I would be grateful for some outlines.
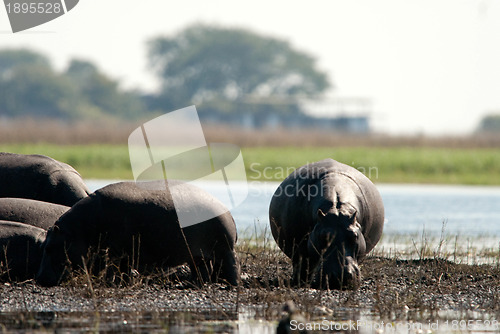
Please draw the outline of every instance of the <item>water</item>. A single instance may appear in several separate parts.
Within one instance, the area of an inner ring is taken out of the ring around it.
[[[254,309],[242,308],[239,313],[220,315],[208,315],[189,312],[142,311],[114,312],[10,312],[0,313],[0,324],[4,333],[46,333],[50,332],[63,333],[131,333],[136,332],[159,333],[206,333],[275,334],[278,321],[257,316]],[[449,311],[443,312],[438,311],[434,318],[426,314],[408,314],[400,320],[383,320],[370,312],[346,310],[339,309],[335,311],[332,315],[290,324],[297,329],[310,329],[317,333],[385,333],[389,334],[396,333],[496,333],[500,332],[500,321],[493,316],[474,311],[462,312]]]
[[[450,235],[497,238],[500,242],[500,187],[460,186],[425,185],[378,185],[385,207],[385,216],[384,235],[391,236],[420,234],[425,231],[426,235],[440,237],[444,224],[445,232]],[[239,191],[244,191],[247,186],[249,190],[248,198],[240,205],[232,211],[239,232],[243,233],[266,230],[269,226],[268,210],[271,198],[279,183],[275,182],[262,182],[254,181],[249,183],[243,182],[232,184]],[[92,191],[112,182],[108,180],[89,180],[88,184]],[[226,192],[225,186],[219,183],[212,183],[209,189],[215,194]]]
[[[448,233],[457,235],[480,236],[500,236],[500,187],[417,185],[383,185],[378,187],[384,200],[387,221],[384,228],[384,232],[390,234],[400,234],[425,231],[432,235],[437,235],[441,233],[443,222],[447,222],[445,228]]]

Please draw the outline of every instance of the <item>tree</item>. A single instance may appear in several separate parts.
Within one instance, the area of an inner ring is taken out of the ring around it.
[[[0,51],[0,116],[15,117],[59,118],[68,120],[79,119],[126,118],[140,118],[144,109],[139,93],[120,90],[119,83],[111,79],[99,71],[95,65],[86,61],[72,60],[66,71],[62,73],[54,71],[46,57],[33,51],[22,49],[17,50],[6,50]]]
[[[162,89],[157,101],[166,108],[180,107],[192,103],[199,103],[212,100],[240,101],[246,98],[279,99],[285,101],[294,101],[299,97],[311,97],[321,94],[329,85],[327,76],[316,69],[315,59],[306,53],[296,50],[286,41],[259,35],[243,29],[231,29],[202,25],[193,25],[174,37],[157,37],[148,43],[149,63],[162,81]]]
[[[48,67],[41,65],[29,65],[17,66],[11,70],[7,78],[0,81],[0,114],[11,117],[28,116],[51,118],[60,118],[69,119],[77,117],[78,111],[77,107],[79,99],[78,94],[74,87],[68,79],[54,72]]]
[[[30,50],[24,49],[9,49],[0,51],[0,79],[4,78],[10,74],[16,67],[27,65],[35,65],[49,69],[51,68],[49,60],[44,56],[40,54]]]
[[[500,133],[500,114],[492,114],[484,116],[480,122],[477,132],[480,133]]]
[[[78,87],[79,91],[86,103],[98,108],[102,113],[122,118],[138,118],[144,109],[138,94],[134,92],[122,91],[119,86],[118,82],[111,79],[99,71],[97,67],[88,61],[73,59],[70,63],[66,71],[66,76]]]

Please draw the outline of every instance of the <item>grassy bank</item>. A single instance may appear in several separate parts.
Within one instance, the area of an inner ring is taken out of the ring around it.
[[[500,185],[500,148],[459,148],[419,147],[374,147],[358,146],[356,147],[244,147],[242,151],[249,180],[257,180],[280,181],[296,168],[306,163],[320,160],[329,157],[357,168],[376,182],[393,183],[424,183]],[[66,145],[44,144],[0,144],[0,151],[28,154],[43,154],[68,163],[73,166],[86,178],[132,179],[127,145]]]
[[[424,183],[500,185],[500,149],[457,149],[426,147],[409,148],[405,147],[350,147],[346,148],[338,147],[300,147],[270,148],[245,148],[243,152],[249,179],[271,179],[278,180],[287,175],[289,171],[306,163],[320,160],[329,157],[357,168],[375,182],[394,183]]]
[[[88,145],[67,145],[45,144],[0,144],[0,151],[24,154],[40,154],[49,156],[55,159],[69,164],[75,168],[85,179],[133,179],[131,169],[127,145],[109,145],[111,144],[101,145],[96,144]]]

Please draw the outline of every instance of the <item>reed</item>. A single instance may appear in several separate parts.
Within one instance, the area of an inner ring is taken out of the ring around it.
[[[284,147],[288,146],[299,147],[400,147],[414,148],[419,147],[450,148],[500,148],[500,134],[474,134],[457,136],[388,135],[383,133],[353,134],[331,131],[327,129],[291,129],[279,128],[249,129],[232,126],[211,124],[202,124],[207,142],[223,142],[230,143],[244,147],[258,147],[265,146]],[[47,143],[63,145],[102,144],[112,144],[125,145],[131,132],[149,119],[133,121],[110,120],[104,121],[67,121],[47,119],[36,119],[30,118],[16,119],[0,118],[0,143],[6,144],[23,143]]]

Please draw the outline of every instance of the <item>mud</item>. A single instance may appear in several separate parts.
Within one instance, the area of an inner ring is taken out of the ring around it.
[[[279,320],[282,315],[282,306],[286,300],[293,300],[306,319],[334,318],[340,314],[369,314],[379,319],[394,320],[418,318],[437,319],[446,311],[465,316],[474,311],[500,320],[500,269],[498,265],[474,265],[460,264],[437,258],[418,260],[405,260],[383,257],[368,257],[362,264],[363,282],[357,291],[322,290],[290,287],[291,265],[287,258],[274,249],[240,249],[239,255],[243,273],[240,287],[233,287],[213,283],[198,287],[189,282],[187,268],[180,267],[173,275],[162,275],[146,277],[136,276],[129,282],[114,286],[97,278],[89,279],[84,275],[76,276],[69,282],[57,287],[43,288],[30,281],[21,283],[5,282],[0,285],[0,324],[3,329],[56,328],[59,320],[80,315],[80,325],[85,324],[85,315],[98,315],[99,322],[113,325],[116,321],[123,326],[123,321],[129,325],[135,321],[145,321],[159,328],[170,328],[180,322],[194,324],[209,321],[217,321],[224,333],[226,326],[232,327],[243,311],[250,311],[255,319]],[[95,320],[89,326],[95,326]]]

